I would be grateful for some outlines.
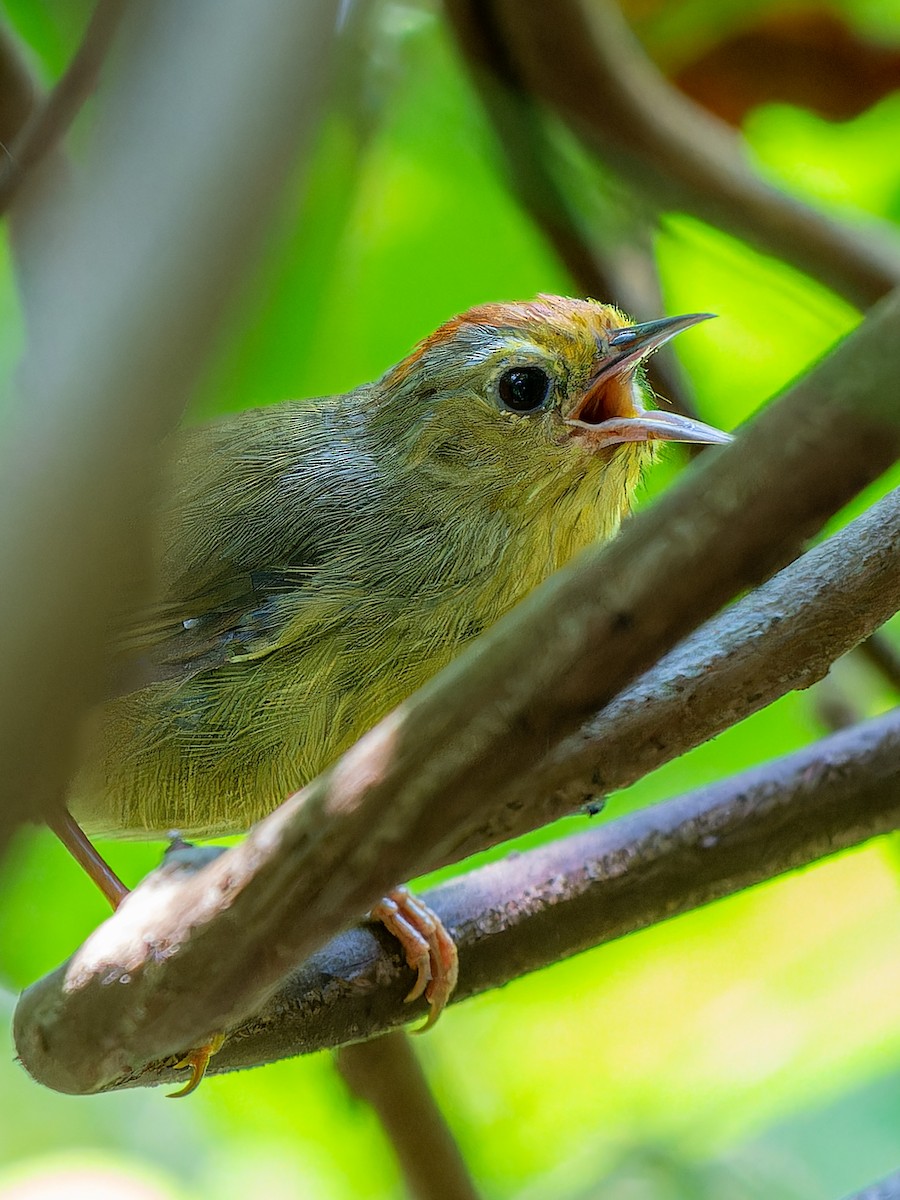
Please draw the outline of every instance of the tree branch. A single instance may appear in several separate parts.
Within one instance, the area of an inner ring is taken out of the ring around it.
[[[764,577],[794,545],[893,461],[900,449],[900,420],[893,394],[900,363],[900,297],[892,297],[831,355],[751,424],[736,443],[704,458],[683,482],[635,520],[608,547],[592,550],[546,583],[454,663],[378,725],[329,770],[257,825],[245,840],[182,885],[162,916],[124,905],[65,966],[27,991],[19,1010],[20,1054],[37,1077],[63,1090],[99,1090],[144,1057],[160,1057],[204,1040],[258,1006],[288,971],[397,883],[434,867],[479,827],[481,810],[520,788],[551,749],[738,590]]]
[[[29,230],[30,273],[38,282],[17,402],[2,431],[0,474],[0,621],[15,632],[0,663],[0,853],[14,824],[56,802],[64,788],[79,716],[101,691],[107,634],[133,600],[149,568],[144,548],[161,457],[159,442],[178,417],[234,289],[246,273],[299,143],[311,135],[338,0],[298,6],[287,0],[268,0],[255,6],[252,21],[240,0],[197,0],[187,9],[175,0],[134,5],[125,26],[122,62],[98,115],[92,166],[84,186],[57,221],[56,205],[41,206]],[[235,171],[234,145],[241,144],[241,170]]]
[[[52,195],[59,200],[69,188],[71,181],[69,165],[61,149],[57,146],[49,148],[39,166],[30,173],[27,187],[23,188],[8,213],[9,240],[22,308],[27,319],[41,308],[30,270],[31,256],[48,238],[49,214],[45,211],[42,220],[35,220],[34,209],[40,206],[41,199]],[[27,65],[13,36],[4,26],[0,25],[0,143],[4,156],[3,172],[13,170],[11,159],[14,147],[29,119],[42,100],[42,89]],[[33,225],[37,225],[34,247],[29,243],[30,231]]]
[[[825,675],[832,663],[859,643],[900,608],[900,491],[896,489],[856,520],[713,619],[675,649],[574,735],[555,748],[533,772],[526,788],[509,796],[503,807],[489,806],[471,842],[453,848],[460,856],[516,836],[570,813],[575,806],[627,787],[660,766],[724,731],[792,690],[807,688]]]
[[[436,1102],[407,1034],[397,1031],[366,1042],[345,1045],[337,1052],[337,1066],[353,1094],[373,1108],[380,1122],[400,1165],[410,1195],[418,1200],[478,1200],[478,1194],[457,1144]]]
[[[495,29],[484,6],[449,3],[448,14],[460,51],[494,132],[496,146],[510,184],[523,207],[553,248],[581,294],[615,303],[639,321],[660,317],[663,309],[661,289],[651,244],[651,226],[654,215],[651,206],[636,204],[633,196],[616,195],[611,185],[597,199],[605,213],[590,223],[590,234],[561,181],[559,158],[548,134],[544,115],[532,96],[503,82],[500,65],[505,61],[504,49],[494,41]],[[690,383],[669,346],[648,362],[648,380],[654,391],[665,397],[676,411],[697,416]],[[703,447],[696,444],[683,446],[687,453],[703,451]]]
[[[39,87],[24,61],[15,38],[5,26],[0,25],[0,148],[5,159],[9,158],[11,145],[20,134],[34,108],[39,94]]]
[[[504,86],[543,101],[567,121],[581,140],[635,187],[653,208],[682,208],[750,243],[764,253],[774,254],[864,309],[900,283],[900,247],[887,235],[854,231],[770,186],[750,167],[744,148],[728,127],[670,85],[645,55],[615,5],[607,0],[559,0],[550,6],[542,0],[445,0],[448,13],[467,44],[484,47],[479,66]]]
[[[32,109],[11,147],[0,172],[0,215],[7,211],[30,170],[53,148],[62,140],[86,100],[94,88],[126,7],[125,0],[98,0],[81,43],[68,68],[49,94]]]
[[[888,684],[896,691],[900,692],[900,653],[886,635],[875,635],[867,639],[860,648],[862,654],[879,672]]]
[[[460,953],[460,983],[451,1003],[497,988],[524,974],[798,868],[897,828],[900,821],[900,709],[725,781],[476,870],[427,892],[424,897],[455,937]],[[418,1016],[425,1006],[403,1004],[411,976],[393,941],[379,926],[357,926],[338,936],[291,975],[256,1014],[233,1029],[209,1068],[215,1073],[241,1069],[374,1036]],[[179,1079],[170,1059],[149,1063],[106,1086],[145,1086]],[[57,1033],[52,1024],[30,1033],[22,1062],[31,1071],[35,1065],[33,1040]]]
[[[553,153],[539,104],[531,93],[514,84],[515,70],[489,4],[472,4],[470,0],[447,0],[446,9],[462,55],[496,136],[496,145],[506,167],[506,173],[523,206],[547,238],[583,294],[610,298],[643,321],[659,314],[661,301],[658,280],[650,246],[643,246],[635,216],[593,222],[590,237],[584,232],[551,161]],[[676,410],[697,416],[692,393],[672,351],[654,357],[650,365],[650,382],[655,391],[669,399]],[[876,639],[871,646],[864,644],[859,649],[894,687],[900,679],[900,659],[883,639]],[[601,67],[618,72],[623,67],[615,53]],[[615,202],[606,194],[605,206],[612,211]],[[692,455],[705,448],[696,446],[687,448]],[[607,120],[615,123],[615,112]]]

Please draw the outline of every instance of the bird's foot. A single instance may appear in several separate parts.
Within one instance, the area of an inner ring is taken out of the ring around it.
[[[220,1033],[214,1035],[208,1042],[184,1055],[175,1065],[176,1069],[189,1068],[191,1072],[189,1079],[181,1088],[168,1094],[168,1098],[181,1098],[190,1094],[198,1087],[206,1072],[210,1060],[214,1054],[218,1052],[225,1040],[225,1035]]]
[[[430,1012],[424,1024],[413,1032],[420,1033],[433,1026],[446,1005],[456,986],[458,975],[458,956],[456,946],[439,917],[406,887],[402,886],[391,891],[370,913],[370,918],[383,924],[388,931],[399,940],[408,966],[416,973],[417,979],[404,1001],[409,1004],[424,994],[430,1006]]]

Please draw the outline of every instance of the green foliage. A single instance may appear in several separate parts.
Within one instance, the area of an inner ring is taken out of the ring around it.
[[[900,960],[896,905],[896,859],[881,842],[595,951],[450,1010],[418,1048],[474,1173],[488,1196],[587,1196],[630,1197],[802,1200],[839,1195],[897,1167]],[[438,21],[428,9],[389,4],[372,55],[381,73],[335,104],[318,145],[308,183],[294,186],[257,278],[236,313],[194,406],[195,419],[284,398],[346,389],[381,372],[442,320],[476,302],[571,289],[562,268],[510,195],[494,163],[488,132]],[[119,1180],[117,1195],[235,1198],[262,1191],[269,1197],[399,1197],[402,1186],[372,1115],[349,1098],[325,1055],[207,1082],[191,1100],[172,1107],[156,1092],[81,1099],[53,1095],[32,1084],[6,1053],[0,1067],[0,1198],[25,1174],[56,1169]],[[671,214],[657,237],[668,312],[712,309],[720,316],[678,341],[705,419],[731,428],[743,421],[855,325],[858,314],[804,277],[684,215]],[[758,161],[779,184],[852,219],[900,219],[900,161],[881,149],[897,139],[897,96],[841,127],[781,106],[754,112],[746,130]],[[0,876],[0,1007],[11,1014],[12,991],[60,962],[105,914],[99,897],[47,832],[24,831]],[[689,789],[800,746],[822,733],[810,695],[793,695],[612,799],[602,819]],[[15,3],[10,13],[52,72],[60,71],[77,31],[64,5]],[[0,365],[12,364],[19,344],[10,266],[0,261]],[[865,668],[842,668],[838,681],[866,713],[886,708],[892,698]],[[115,845],[103,849],[131,882],[155,865],[158,846]],[[681,37],[701,37],[712,5],[682,6]],[[645,503],[674,477],[681,461],[673,454],[647,480]],[[527,845],[581,826],[585,816],[523,841]],[[878,4],[868,3],[864,16],[876,23]]]

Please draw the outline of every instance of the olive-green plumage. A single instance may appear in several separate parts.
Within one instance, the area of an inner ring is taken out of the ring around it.
[[[69,806],[88,831],[139,836],[177,829],[189,835],[212,835],[244,829],[310,778],[580,548],[614,535],[651,450],[648,440],[607,445],[565,418],[583,416],[585,399],[609,351],[608,334],[628,324],[616,310],[596,303],[543,297],[532,304],[486,305],[448,323],[381,380],[344,395],[259,409],[179,435],[167,502],[159,523],[159,603],[135,619],[124,646],[141,685],[95,712]],[[632,366],[605,387],[619,387],[618,403],[637,395]],[[510,411],[502,396],[522,408],[541,390],[538,368],[547,383],[547,397],[532,411]]]

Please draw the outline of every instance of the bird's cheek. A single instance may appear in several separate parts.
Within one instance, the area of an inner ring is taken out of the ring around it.
[[[566,424],[562,414],[557,408],[548,414],[543,424],[543,432],[547,439],[553,446],[563,448],[573,443],[573,428]]]

